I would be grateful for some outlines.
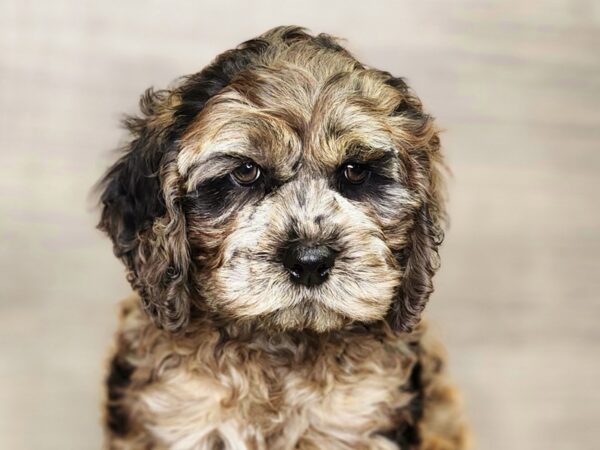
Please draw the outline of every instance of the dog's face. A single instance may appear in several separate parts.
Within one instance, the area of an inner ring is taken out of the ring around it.
[[[116,253],[126,261],[130,279],[156,323],[170,330],[182,329],[194,310],[237,321],[251,321],[271,331],[311,329],[320,332],[339,328],[351,322],[371,322],[387,318],[396,329],[408,330],[415,324],[431,290],[431,278],[436,268],[442,209],[438,174],[439,144],[433,125],[402,81],[382,72],[365,68],[327,36],[312,37],[295,28],[278,28],[219,57],[214,63],[173,90],[147,94],[141,106],[145,117],[127,122],[135,137],[126,154],[108,173],[104,180],[102,227],[113,237]]]

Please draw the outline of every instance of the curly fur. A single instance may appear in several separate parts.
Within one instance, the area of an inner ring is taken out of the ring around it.
[[[441,354],[418,321],[432,290],[432,278],[439,265],[437,249],[443,238],[444,209],[439,138],[433,121],[403,80],[360,64],[329,35],[311,36],[298,27],[279,27],[226,52],[200,73],[182,78],[171,90],[147,91],[140,102],[142,116],[125,122],[133,137],[120,160],[106,173],[99,186],[103,208],[99,227],[112,238],[116,255],[124,261],[137,298],[124,303],[122,321],[107,383],[107,444],[108,448],[243,449],[463,449],[468,443],[454,393],[444,379]],[[309,287],[292,284],[280,258],[285,247],[297,242],[330,246],[338,256],[325,284]],[[247,188],[232,182],[229,174],[245,160],[259,165],[263,173],[260,183]],[[340,168],[350,161],[368,166],[371,175],[360,188],[343,182]]]

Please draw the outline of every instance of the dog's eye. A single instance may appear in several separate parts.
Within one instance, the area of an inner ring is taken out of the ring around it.
[[[233,178],[238,184],[246,186],[250,185],[254,183],[259,179],[261,175],[261,171],[259,166],[252,162],[246,162],[236,168],[231,174]]]
[[[343,173],[346,180],[353,184],[360,184],[366,181],[370,174],[370,172],[366,166],[361,164],[355,163],[347,163],[344,167]]]

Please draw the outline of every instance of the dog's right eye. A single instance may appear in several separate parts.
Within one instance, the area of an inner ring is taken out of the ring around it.
[[[248,186],[253,184],[258,181],[261,176],[261,170],[259,166],[252,162],[246,162],[236,168],[231,174],[231,176],[236,183],[243,186]]]

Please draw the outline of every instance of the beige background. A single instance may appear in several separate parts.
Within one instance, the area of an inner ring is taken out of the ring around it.
[[[600,444],[600,326],[600,260],[600,2],[580,0],[537,3],[525,1],[335,1],[269,2],[37,1],[0,1],[0,449],[94,449],[100,447],[99,404],[103,362],[114,325],[116,301],[128,293],[121,266],[112,255],[109,243],[94,228],[96,214],[87,198],[90,188],[113,157],[110,152],[124,136],[117,123],[122,113],[135,111],[138,94],[151,85],[162,87],[177,76],[198,70],[218,53],[279,24],[298,24],[346,37],[348,46],[362,61],[406,77],[445,130],[443,141],[454,176],[450,183],[452,224],[443,251],[443,264],[429,310],[449,348],[453,375],[462,387],[480,449],[533,450],[561,449],[596,450]]]

